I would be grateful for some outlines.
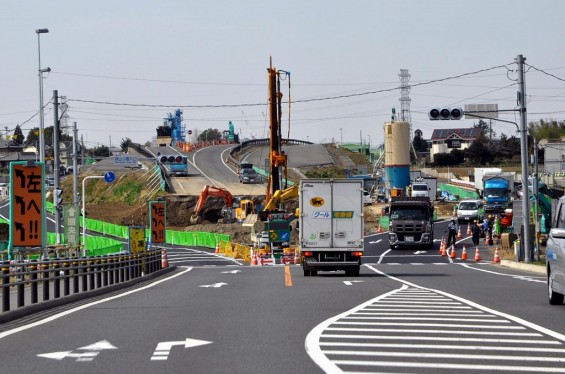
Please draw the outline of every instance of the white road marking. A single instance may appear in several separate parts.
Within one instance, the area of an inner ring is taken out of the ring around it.
[[[58,319],[84,309],[113,300],[117,299],[142,291],[146,290],[162,283],[183,275],[192,270],[192,267],[187,267],[182,271],[151,283],[145,286],[121,293],[121,294],[112,296],[102,299],[67,310],[37,321],[9,330],[0,333],[0,339],[1,339],[19,332],[27,330],[47,323]]]
[[[355,283],[361,283],[365,281],[359,280],[354,280],[352,281],[343,281],[344,284],[348,286],[350,286],[354,284]]]
[[[565,349],[545,347],[562,346],[565,341],[565,335],[556,332],[517,317],[491,309],[457,296],[438,290],[428,289],[389,275],[370,266],[364,265],[369,269],[402,284],[401,288],[384,294],[319,324],[308,334],[305,344],[307,353],[322,370],[331,373],[340,373],[355,365],[356,372],[371,372],[383,367],[404,371],[414,368],[438,368],[452,370],[484,370],[493,371],[502,370],[538,372],[563,372],[562,364],[565,360]],[[516,347],[523,352],[540,352],[540,355],[528,355],[496,354],[501,351],[514,352]],[[487,346],[497,346],[492,350],[488,350]],[[454,352],[443,352],[446,347]],[[374,350],[375,346],[385,350]]]
[[[480,271],[493,274],[498,275],[509,277],[516,279],[534,282],[542,283],[546,284],[546,279],[545,277],[541,277],[518,275],[508,274],[500,272],[485,269],[481,269],[473,267],[468,264],[458,264],[469,269]],[[536,278],[541,278],[539,279],[534,279]]]
[[[194,339],[187,338],[183,341],[179,341],[159,342],[150,360],[152,361],[159,360],[167,360],[171,350],[173,346],[184,346],[184,348],[188,348],[195,347],[203,345],[211,344],[212,342]]]
[[[391,249],[390,248],[382,254],[379,259],[377,263],[378,264],[380,264],[386,255],[390,252],[391,252]]]

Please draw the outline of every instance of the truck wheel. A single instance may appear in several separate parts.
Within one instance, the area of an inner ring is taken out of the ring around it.
[[[310,270],[311,276],[317,276],[317,272],[318,274],[317,270]]]
[[[311,276],[311,271],[309,270],[304,270],[304,276],[306,277]]]

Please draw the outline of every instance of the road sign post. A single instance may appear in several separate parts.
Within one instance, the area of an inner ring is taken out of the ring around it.
[[[150,217],[151,239],[151,243],[166,243],[166,202],[162,201],[151,201],[150,204]]]
[[[13,247],[45,247],[46,237],[45,217],[44,164],[40,162],[14,162],[10,163],[10,203],[11,207],[10,232],[10,236],[9,247],[11,252]]]

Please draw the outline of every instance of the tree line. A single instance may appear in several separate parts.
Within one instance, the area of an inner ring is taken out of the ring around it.
[[[499,136],[486,121],[481,120],[472,127],[480,129],[479,135],[471,144],[467,149],[459,149],[455,148],[447,153],[436,153],[433,157],[433,165],[439,167],[445,166],[468,165],[478,165],[482,166],[497,165],[508,163],[520,163],[521,157],[520,137],[514,135],[510,136],[502,133]],[[565,136],[565,121],[549,120],[540,120],[536,122],[530,122],[528,126],[528,154],[534,153],[534,141],[538,141],[545,139],[551,142],[560,142],[562,137]],[[412,144],[416,152],[429,152],[427,141],[423,139],[421,130],[416,130]],[[544,148],[538,149],[538,159],[541,164],[544,160]]]

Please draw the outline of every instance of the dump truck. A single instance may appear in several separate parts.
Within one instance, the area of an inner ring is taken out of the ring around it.
[[[514,189],[515,172],[503,172],[502,169],[496,168],[475,168],[474,173],[475,183],[475,187],[484,201],[484,206],[485,212],[504,212],[511,204],[511,196]]]
[[[354,179],[302,179],[300,183],[299,200],[299,242],[302,258],[302,265],[304,272],[304,276],[316,276],[318,271],[325,271],[344,270],[346,275],[359,276],[361,261],[364,249],[363,181]]]
[[[433,204],[427,197],[398,197],[392,199],[390,206],[388,209],[390,222],[389,227],[389,240],[390,248],[395,249],[405,247],[423,246],[429,249],[433,248],[434,227],[433,220],[433,213],[434,209]]]

